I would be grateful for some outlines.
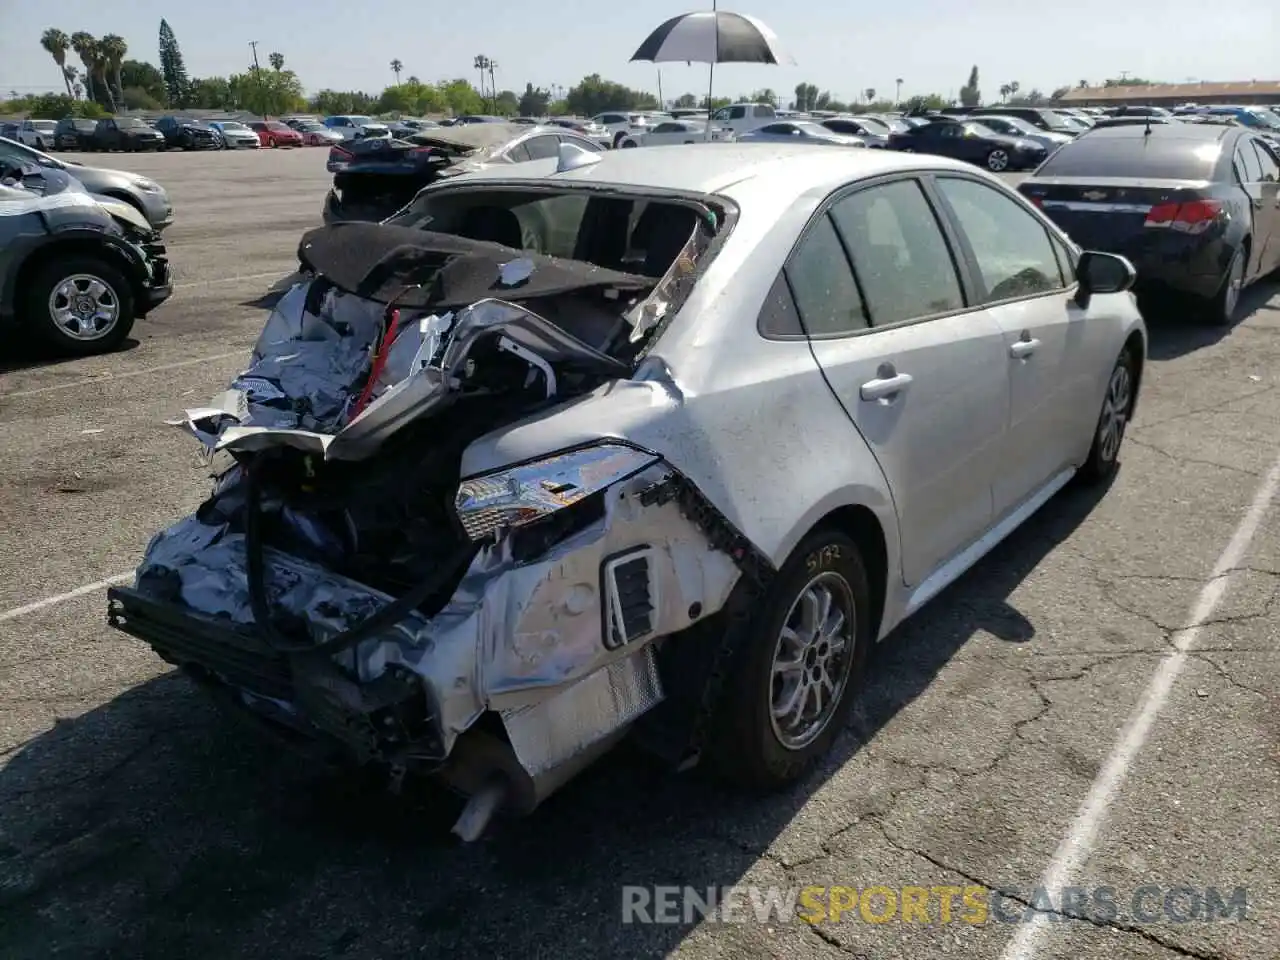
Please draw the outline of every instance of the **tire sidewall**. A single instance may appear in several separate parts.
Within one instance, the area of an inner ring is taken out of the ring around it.
[[[25,294],[25,325],[45,344],[63,355],[86,356],[109,352],[117,348],[130,333],[136,318],[133,286],[120,268],[104,259],[86,256],[55,260],[38,271]],[[48,302],[54,287],[75,273],[95,276],[110,287],[116,296],[120,309],[115,326],[105,336],[92,340],[78,340],[65,333],[50,317]]]
[[[777,574],[756,614],[746,625],[739,657],[719,705],[715,724],[714,761],[721,771],[736,780],[766,787],[781,786],[799,779],[826,753],[843,730],[848,713],[861,688],[871,643],[870,594],[868,578],[857,545],[841,532],[831,529],[814,531],[805,538]],[[770,720],[773,662],[778,636],[802,588],[822,572],[836,572],[849,584],[855,607],[856,627],[852,659],[839,703],[821,734],[802,749],[787,749],[777,739]]]

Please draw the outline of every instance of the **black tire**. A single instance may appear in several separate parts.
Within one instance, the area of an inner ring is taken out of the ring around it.
[[[868,578],[857,544],[836,529],[818,529],[804,539],[778,573],[757,611],[737,628],[743,634],[729,638],[736,651],[710,722],[707,760],[712,769],[726,780],[751,789],[779,789],[804,777],[827,752],[844,727],[847,716],[863,680],[868,652],[872,643]],[[850,646],[837,668],[839,693],[818,734],[802,745],[786,745],[780,738],[772,716],[774,689],[774,662],[784,628],[809,585],[822,576],[844,593],[855,620]]]
[[[1119,356],[1109,376],[1102,407],[1095,425],[1093,438],[1087,459],[1078,472],[1077,479],[1084,485],[1100,484],[1110,479],[1116,472],[1119,461],[1118,457],[1127,427],[1131,418],[1136,394],[1137,378],[1136,363],[1130,350],[1127,346]],[[1125,382],[1123,408],[1117,427],[1118,434],[1113,443],[1108,442],[1105,429],[1109,422],[1113,422],[1117,383],[1122,378]]]
[[[109,352],[117,348],[130,333],[136,318],[133,288],[129,281],[114,264],[93,256],[77,256],[65,259],[57,259],[39,269],[25,291],[20,292],[24,305],[23,321],[33,334],[62,355],[85,356]],[[49,302],[55,290],[64,280],[77,274],[95,277],[107,286],[119,307],[114,325],[100,336],[93,339],[80,339],[65,331],[53,318]]]
[[[1216,327],[1229,327],[1234,321],[1243,287],[1244,272],[1247,268],[1250,249],[1247,238],[1235,252],[1224,274],[1221,286],[1215,295],[1202,305],[1202,313],[1207,323]]]
[[[636,148],[637,144],[633,141],[627,140],[623,140],[620,145],[621,148]]]
[[[622,140],[626,135],[624,132],[620,131],[615,135],[613,142],[613,148],[617,149],[619,146]]]

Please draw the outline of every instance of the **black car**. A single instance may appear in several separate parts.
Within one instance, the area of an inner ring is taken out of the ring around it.
[[[978,164],[994,172],[1033,169],[1046,159],[1047,151],[1043,146],[1035,142],[1001,134],[974,122],[964,122],[947,118],[935,118],[930,122],[903,132],[894,132],[889,136],[889,149],[943,156]]]
[[[334,182],[323,207],[324,223],[348,220],[379,221],[391,216],[412,200],[419,190],[440,178],[469,172],[494,163],[512,163],[558,157],[561,143],[569,143],[598,154],[604,146],[567,129],[506,123],[486,122],[428,129],[403,139],[385,137],[350,140],[331,147],[326,169],[334,175]]]
[[[172,289],[165,247],[160,237],[131,205],[117,200],[94,197],[63,171],[35,166],[17,167],[9,164],[0,169],[0,199],[10,211],[0,218],[0,327],[14,327],[20,336],[30,336],[65,354],[80,356],[106,352],[120,345],[137,320],[171,296]]]
[[[1233,320],[1241,289],[1280,267],[1280,154],[1246,128],[1180,123],[1141,125],[1099,127],[1061,148],[1018,189],[1083,247],[1124,255],[1137,267],[1139,293],[1173,292],[1189,298],[1214,323],[1225,326]]]
[[[188,150],[203,149],[219,149],[223,146],[220,134],[205,122],[192,120],[171,116],[164,116],[156,122],[155,129],[162,134],[166,147]]]
[[[118,150],[132,152],[163,149],[166,141],[164,135],[138,118],[123,117],[102,119],[97,122],[87,149],[106,151]]]
[[[91,149],[93,136],[97,123],[94,119],[66,117],[58,121],[55,126],[52,149],[57,150],[80,150]]]

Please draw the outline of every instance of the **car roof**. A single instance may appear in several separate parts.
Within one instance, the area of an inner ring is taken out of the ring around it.
[[[659,190],[702,195],[721,193],[735,185],[751,181],[751,189],[796,199],[823,185],[835,186],[853,180],[906,170],[972,170],[972,165],[942,157],[875,150],[853,150],[846,146],[822,146],[779,143],[732,143],[674,145],[662,147],[662,162],[657,164],[649,150],[619,150],[600,153],[599,162],[558,173],[556,159],[539,160],[515,165],[495,165],[467,174],[467,183],[482,180],[531,183],[545,186],[547,180],[593,184],[629,190]]]

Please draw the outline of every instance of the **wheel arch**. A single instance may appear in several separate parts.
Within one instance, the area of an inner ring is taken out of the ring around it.
[[[849,504],[834,508],[818,519],[806,533],[805,537],[817,530],[831,529],[846,535],[857,545],[867,576],[872,605],[871,616],[871,636],[873,641],[879,637],[887,599],[890,560],[888,540],[879,516],[868,507],[860,504]]]
[[[119,269],[129,281],[135,302],[139,302],[145,293],[137,264],[122,248],[110,242],[104,243],[102,237],[84,236],[57,237],[30,250],[10,277],[3,292],[3,298],[6,308],[16,308],[20,297],[27,284],[48,264],[62,258],[73,257],[89,257],[102,260]]]

